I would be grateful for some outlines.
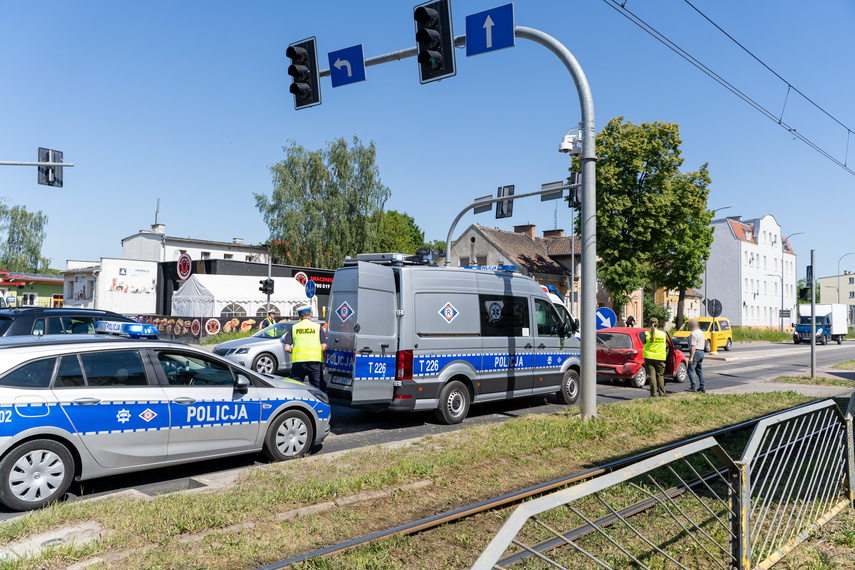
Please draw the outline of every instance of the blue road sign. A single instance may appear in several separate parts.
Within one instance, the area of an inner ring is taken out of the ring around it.
[[[330,75],[333,88],[367,80],[366,79],[363,44],[353,46],[328,53]]]
[[[512,3],[467,16],[465,21],[466,27],[466,57],[502,49],[514,47],[515,43],[514,26],[514,7]]]
[[[314,297],[316,292],[316,287],[315,282],[309,279],[305,286],[305,290],[306,296],[310,299]]]
[[[614,327],[617,321],[616,313],[613,310],[606,307],[602,307],[596,310],[596,328],[599,330],[606,328]]]

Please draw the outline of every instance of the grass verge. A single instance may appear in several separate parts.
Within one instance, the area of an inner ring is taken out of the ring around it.
[[[848,371],[855,370],[855,360],[848,360],[836,364],[831,367],[839,370],[846,370]]]
[[[852,389],[855,389],[855,381],[839,378],[816,377],[798,376],[782,376],[774,379],[773,382],[779,383],[792,384],[817,385],[824,386],[839,386]]]
[[[733,342],[740,342],[761,341],[774,342],[783,342],[792,340],[792,334],[775,330],[763,330],[746,327],[732,326]]]
[[[121,567],[202,569],[251,568],[575,472],[615,459],[635,454],[705,432],[802,404],[813,399],[790,392],[767,394],[716,395],[678,394],[665,399],[645,399],[601,406],[599,421],[583,421],[574,407],[552,414],[529,415],[499,424],[470,426],[454,433],[426,437],[409,447],[394,449],[368,447],[334,457],[267,465],[247,469],[229,490],[200,494],[182,493],[148,499],[107,499],[95,502],[59,504],[0,526],[0,544],[75,522],[96,520],[112,531],[106,540],[80,548],[50,551],[35,559],[0,562],[0,568],[61,568],[82,559],[123,551],[132,553],[120,563]],[[490,524],[476,532],[455,531],[453,525],[433,536],[436,544],[420,545],[420,537],[394,539],[321,562],[321,567],[342,568],[364,567],[453,568],[470,566],[490,537]],[[414,482],[430,478],[435,485],[423,490],[397,493],[382,500],[279,521],[275,514],[355,493]],[[497,516],[487,513],[484,520],[498,521]]]

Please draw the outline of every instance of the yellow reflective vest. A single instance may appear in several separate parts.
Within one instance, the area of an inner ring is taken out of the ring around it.
[[[645,360],[656,360],[665,361],[667,357],[666,340],[667,336],[665,332],[658,329],[654,329],[652,336],[648,330],[647,339],[643,346],[643,356]]]
[[[292,343],[291,362],[321,362],[323,359],[323,351],[320,339],[320,331],[321,325],[313,322],[307,319],[305,319],[292,326]]]

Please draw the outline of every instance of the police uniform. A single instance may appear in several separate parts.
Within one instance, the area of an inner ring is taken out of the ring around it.
[[[645,369],[649,380],[651,397],[662,396],[666,396],[664,378],[667,356],[667,335],[664,331],[653,326],[648,332],[647,330],[646,341],[643,346],[643,353]]]
[[[325,390],[326,384],[322,377],[321,366],[323,359],[323,346],[327,341],[327,334],[321,325],[306,318],[302,318],[298,323],[294,324],[291,328],[282,338],[282,344],[291,346],[291,367],[290,378],[302,381],[308,376],[310,385],[321,390]]]

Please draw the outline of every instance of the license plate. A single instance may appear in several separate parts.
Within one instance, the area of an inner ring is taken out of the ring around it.
[[[330,382],[334,384],[346,386],[350,386],[352,383],[352,378],[343,377],[339,376],[332,376]]]

